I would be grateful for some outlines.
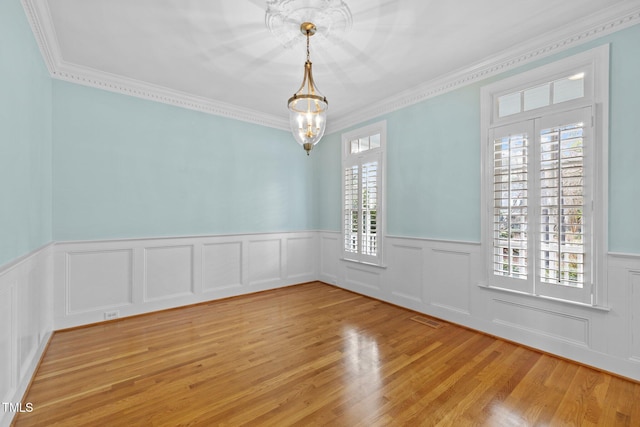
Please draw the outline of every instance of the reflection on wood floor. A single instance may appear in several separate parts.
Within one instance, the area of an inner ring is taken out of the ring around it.
[[[304,425],[361,426],[424,425],[461,426],[470,425],[505,426],[542,425],[640,425],[640,384],[629,381],[444,322],[437,328],[410,319],[417,313],[327,285],[315,282],[55,333],[24,402],[33,403],[34,412],[17,414],[15,426],[256,425]]]

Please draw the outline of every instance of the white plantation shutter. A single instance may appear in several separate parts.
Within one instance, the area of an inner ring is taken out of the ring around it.
[[[586,154],[594,152],[591,124],[591,107],[548,116],[539,119],[538,128],[539,149],[537,157],[539,181],[538,275],[540,283],[538,287],[541,294],[585,302],[589,302],[592,282],[589,265],[592,259],[591,228],[592,230],[593,157]]]
[[[591,109],[588,107],[567,112],[547,115],[540,118],[491,129],[489,145],[493,153],[490,166],[492,191],[491,209],[493,220],[491,224],[492,246],[491,252],[493,281],[497,286],[535,294],[586,302],[590,299],[589,261],[591,256],[589,227],[591,223],[590,201],[587,197],[591,187],[588,171],[592,169],[585,156],[592,141],[590,129]]]
[[[514,277],[527,279],[527,231],[528,223],[527,210],[528,206],[527,201],[528,197],[527,190],[528,183],[527,164],[527,135],[520,134],[501,138],[494,142],[494,202],[494,245],[495,251],[494,272]]]
[[[584,208],[583,168],[583,123],[577,123],[566,126],[543,130],[541,134],[541,151],[540,155],[541,187],[540,201],[541,205],[541,265],[540,275],[544,282],[582,287],[584,283],[584,240],[582,212]]]
[[[343,216],[344,226],[343,230],[344,240],[344,250],[348,257],[359,260],[372,262],[378,256],[379,246],[379,238],[378,233],[380,180],[379,165],[379,160],[370,160],[379,156],[373,155],[366,161],[362,158],[354,164],[344,168],[343,209]]]
[[[530,175],[529,171],[531,137],[533,133],[532,123],[525,123],[500,127],[492,130],[491,147],[493,153],[491,169],[492,173],[492,227],[491,232],[493,237],[492,254],[492,271],[498,285],[524,291],[530,288],[530,227]]]
[[[365,163],[362,166],[362,181],[361,204],[362,227],[361,240],[361,253],[366,255],[377,256],[377,214],[378,208],[377,204],[378,184],[378,161]]]
[[[359,215],[359,166],[356,165],[345,168],[344,173],[344,226],[343,230],[344,238],[344,251],[355,254],[359,252],[358,241],[358,237],[359,225],[358,221]]]

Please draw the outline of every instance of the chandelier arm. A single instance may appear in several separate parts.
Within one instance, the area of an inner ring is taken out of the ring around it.
[[[308,78],[307,65],[305,62],[305,69],[303,77],[303,80],[299,88],[295,93],[296,95],[302,92],[305,87],[306,85],[307,87]]]

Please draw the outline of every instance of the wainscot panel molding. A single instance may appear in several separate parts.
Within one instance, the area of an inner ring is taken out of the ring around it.
[[[232,241],[230,242],[220,242],[203,244],[202,255],[202,284],[203,292],[209,292],[224,291],[225,289],[240,288],[243,283],[243,270],[242,255],[243,245],[241,241]]]
[[[631,325],[630,356],[633,360],[640,362],[640,270],[630,271],[628,282],[630,286],[629,311],[631,315],[630,322]]]
[[[481,245],[473,242],[459,242],[406,237],[386,236],[384,242],[385,268],[341,260],[341,233],[322,231],[319,236],[320,254],[319,280],[356,292],[531,347],[626,377],[640,381],[640,255],[612,254],[608,255],[608,311],[477,286],[481,281],[483,270]]]
[[[329,232],[320,232],[320,256],[319,279],[330,284],[338,284],[338,279],[337,277],[338,273],[339,259],[338,255],[341,251],[340,245],[341,233]]]
[[[70,315],[107,309],[133,303],[132,298],[133,268],[133,249],[110,249],[81,252],[67,252],[65,258],[65,266],[68,273],[64,284],[67,297],[65,303],[65,314]]]
[[[300,232],[229,235],[74,242],[63,242],[55,245],[53,258],[54,268],[54,329],[63,329],[97,322],[285,286],[316,280],[318,276],[316,263],[318,249],[317,232]]]
[[[22,399],[53,331],[53,304],[52,300],[53,282],[52,245],[47,245],[0,268],[0,401],[9,404],[21,404],[24,410],[26,403]],[[9,426],[15,414],[10,407],[0,409],[0,426]]]
[[[572,316],[561,312],[534,307],[530,305],[518,303],[500,298],[493,298],[493,322],[524,332],[531,332],[557,340],[564,341],[588,348],[589,344],[589,329],[590,319],[584,317]],[[565,326],[559,329],[557,325]]]
[[[430,302],[433,306],[437,306],[449,310],[456,311],[466,316],[470,315],[470,286],[469,288],[471,270],[470,267],[470,259],[472,255],[472,248],[462,248],[456,251],[432,248],[427,261],[431,263],[429,270],[431,273]]]
[[[608,269],[609,291],[609,303],[616,315],[609,318],[604,333],[608,331],[607,338],[603,344],[622,357],[640,365],[640,255],[616,254],[610,254]]]
[[[248,284],[251,286],[269,285],[276,286],[282,275],[283,268],[282,245],[281,239],[276,238],[266,239],[249,240],[249,258],[248,256],[249,277]]]
[[[193,273],[194,269],[194,261],[193,246],[189,245],[183,246],[153,247],[145,248],[145,264],[144,289],[144,302],[148,302],[163,299],[169,299],[194,293]]]

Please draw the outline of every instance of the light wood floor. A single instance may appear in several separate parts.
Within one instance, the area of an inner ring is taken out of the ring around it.
[[[32,402],[34,411],[17,415],[15,426],[19,426],[272,425],[391,426],[395,425],[490,426],[559,425],[596,426],[640,426],[640,385],[447,323],[438,329],[410,320],[416,313],[320,283],[312,283],[131,318],[55,334],[23,403]]]

